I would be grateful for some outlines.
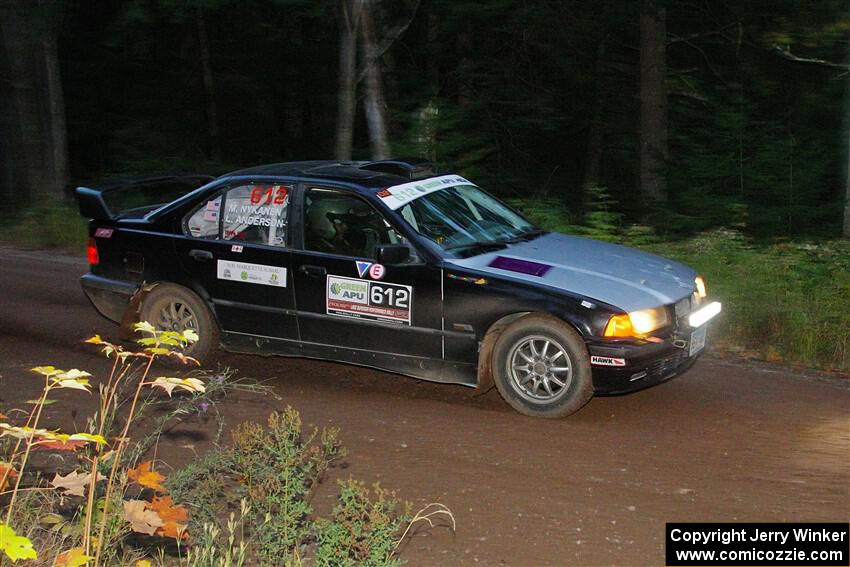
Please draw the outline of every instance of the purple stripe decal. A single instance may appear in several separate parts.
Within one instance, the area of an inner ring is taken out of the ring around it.
[[[553,267],[549,265],[510,257],[498,256],[489,264],[489,267],[526,274],[539,277],[544,275]]]

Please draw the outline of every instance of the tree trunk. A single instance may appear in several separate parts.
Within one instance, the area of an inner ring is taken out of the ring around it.
[[[645,201],[665,201],[667,197],[666,169],[668,158],[668,128],[666,74],[666,10],[650,3],[641,14],[640,19],[640,189]]]
[[[12,144],[17,148],[18,163],[16,179],[18,194],[23,196],[17,204],[49,204],[61,189],[55,186],[52,171],[52,160],[51,141],[45,127],[49,122],[42,119],[47,108],[44,104],[44,96],[39,84],[39,72],[44,56],[42,43],[34,40],[30,31],[34,28],[33,16],[27,12],[27,7],[18,3],[5,3],[2,7],[2,36],[8,59],[14,103],[12,111],[12,135],[16,142]]]
[[[343,161],[352,159],[352,151],[356,102],[356,88],[357,30],[359,26],[361,10],[361,0],[341,0],[339,21],[340,35],[338,101],[338,110],[335,158]]]
[[[603,133],[602,114],[604,106],[605,88],[603,81],[604,69],[607,59],[606,50],[608,41],[604,38],[598,43],[595,60],[595,89],[587,148],[585,173],[583,186],[585,189],[599,185],[601,165],[603,154]]]
[[[472,70],[474,66],[472,36],[471,26],[467,26],[464,30],[459,33],[457,39],[456,44],[458,55],[458,65],[457,69],[458,77],[458,105],[466,107],[474,100],[474,92],[472,86]]]
[[[195,17],[198,35],[199,50],[201,61],[202,80],[206,101],[206,109],[209,150],[208,157],[215,161],[221,161],[223,154],[221,144],[214,78],[211,63],[210,46],[209,37],[203,12],[199,6],[195,11]]]
[[[361,37],[365,62],[365,87],[364,108],[367,122],[370,141],[372,159],[379,160],[388,158],[390,153],[387,134],[386,117],[386,103],[384,98],[379,55],[374,34],[374,2],[370,0],[364,0],[364,6],[361,24]]]
[[[299,72],[299,66],[290,62],[285,62],[284,79],[285,88],[282,94],[284,123],[283,130],[287,135],[281,137],[281,155],[290,155],[294,153],[304,152],[305,96],[305,85]],[[310,33],[304,30],[301,22],[296,21],[290,26],[287,33],[289,44],[295,47],[297,53],[303,54],[304,37],[310,37]]]
[[[52,162],[52,182],[53,190],[64,198],[70,197],[65,191],[69,178],[67,130],[64,95],[59,63],[56,35],[55,30],[48,30],[42,41],[44,55],[47,98],[49,113],[50,146]]]
[[[848,169],[847,174],[845,192],[846,190],[845,199],[843,226],[843,234],[844,238],[850,239],[850,139],[848,139],[848,146],[847,165]]]

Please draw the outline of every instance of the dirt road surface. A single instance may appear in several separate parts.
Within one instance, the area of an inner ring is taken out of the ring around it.
[[[623,397],[597,398],[573,417],[556,421],[527,418],[509,409],[494,391],[478,396],[467,388],[432,384],[377,371],[317,361],[224,354],[219,362],[239,370],[241,376],[268,379],[280,398],[243,394],[222,406],[228,426],[247,419],[263,420],[271,410],[292,405],[301,411],[305,423],[340,426],[349,454],[346,468],[333,470],[332,476],[382,482],[418,507],[433,500],[446,504],[457,517],[457,533],[443,527],[417,532],[401,554],[411,565],[663,565],[665,521],[847,521],[850,514],[850,389],[848,380],[735,363],[706,355],[688,374],[654,388]],[[103,372],[107,364],[80,340],[94,333],[115,337],[117,328],[97,315],[80,290],[78,278],[87,268],[82,260],[52,254],[6,250],[0,251],[0,408],[8,408],[34,396],[40,384],[27,369],[40,363]],[[174,436],[172,451],[161,446],[159,457],[176,467],[204,449],[209,429],[199,422],[183,424]],[[50,405],[47,425],[61,425],[82,417],[71,415],[68,403]],[[335,488],[331,477],[317,498],[327,500]]]

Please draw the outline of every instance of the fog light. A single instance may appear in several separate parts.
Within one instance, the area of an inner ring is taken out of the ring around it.
[[[721,312],[722,306],[720,302],[713,302],[693,313],[689,317],[689,325],[694,328],[702,326]]]

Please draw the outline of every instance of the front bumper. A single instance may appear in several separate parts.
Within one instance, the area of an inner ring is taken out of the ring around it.
[[[125,312],[131,299],[138,289],[138,284],[101,277],[91,273],[87,273],[81,277],[81,286],[87,297],[98,312],[106,318],[116,323],[121,324]]]
[[[599,339],[588,342],[591,361],[594,390],[595,394],[620,394],[645,388],[663,382],[687,371],[706,349],[709,322],[720,313],[722,307],[719,302],[704,302],[698,309],[691,311],[690,299],[684,299],[676,307],[676,322],[670,335],[665,338],[611,340]]]
[[[662,343],[627,344],[610,345],[606,344],[588,344],[591,357],[597,356],[605,359],[624,360],[625,366],[592,366],[592,375],[595,394],[620,394],[638,390],[666,381],[688,370],[699,357],[703,351],[689,357],[687,346],[683,348],[666,341]]]

